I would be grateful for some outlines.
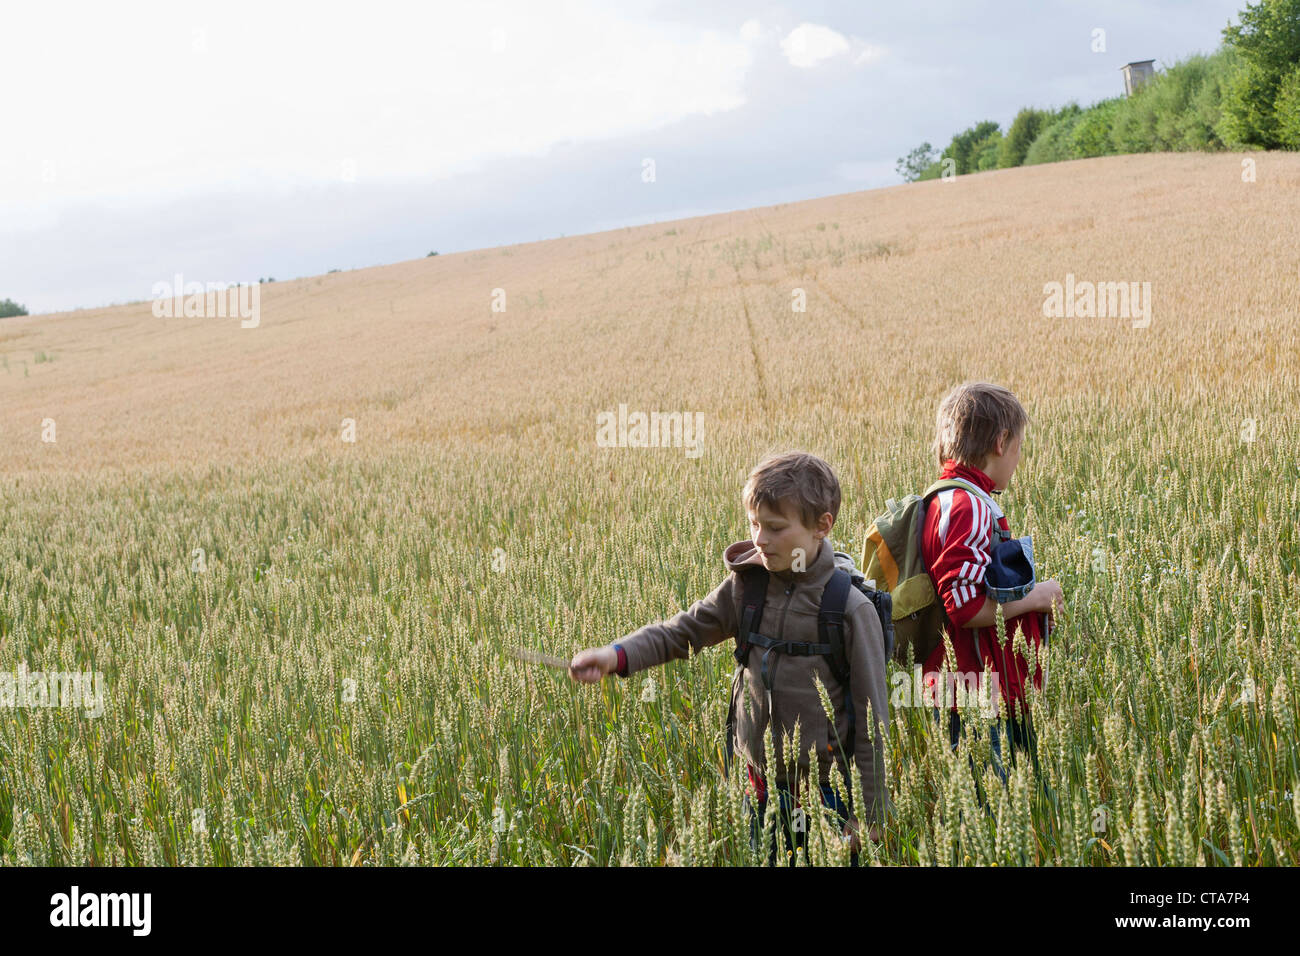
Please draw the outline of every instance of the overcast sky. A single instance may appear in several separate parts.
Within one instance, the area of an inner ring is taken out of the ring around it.
[[[40,312],[150,299],[152,285],[180,273],[194,281],[284,279],[446,253],[895,185],[895,160],[923,140],[942,147],[954,133],[986,117],[1006,126],[1021,106],[1085,105],[1122,92],[1121,64],[1154,57],[1159,68],[1197,52],[1212,52],[1245,0],[955,0],[790,2],[531,1],[335,2],[5,3],[0,10],[0,294]],[[1105,53],[1092,52],[1096,28],[1105,30]],[[655,182],[641,179],[644,159],[655,161]]]

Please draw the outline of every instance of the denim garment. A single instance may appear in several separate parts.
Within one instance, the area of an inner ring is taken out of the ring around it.
[[[989,494],[964,479],[957,479],[989,507],[991,515],[991,528],[993,544],[990,549],[990,564],[986,571],[984,582],[988,597],[1000,604],[1022,599],[1031,591],[1035,583],[1033,560],[1032,539],[1028,537],[1013,539],[1009,531],[1003,530],[999,524],[1004,515],[1000,507]]]
[[[1035,580],[1032,538],[1025,536],[1017,539],[1002,540],[991,549],[991,561],[985,575],[985,584],[988,597],[1000,604],[1021,600],[1034,588]]]

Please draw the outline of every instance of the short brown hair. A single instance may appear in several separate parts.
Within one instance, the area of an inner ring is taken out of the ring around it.
[[[824,460],[808,453],[793,451],[766,457],[751,471],[743,492],[743,500],[747,510],[756,511],[764,505],[785,513],[785,503],[791,504],[806,528],[815,528],[820,515],[830,512],[833,523],[838,514],[841,501],[840,485],[832,469]]]
[[[966,382],[954,388],[941,400],[936,418],[936,431],[933,448],[937,455],[940,466],[949,459],[968,466],[981,467],[986,457],[996,451],[997,438],[1005,433],[1010,438],[1022,435],[1029,419],[1024,408],[1012,392],[1005,388],[988,382]]]

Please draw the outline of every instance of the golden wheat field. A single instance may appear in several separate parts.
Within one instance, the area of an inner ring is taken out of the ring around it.
[[[922,489],[938,470],[929,450],[937,398],[958,381],[986,378],[1014,389],[1032,416],[1021,465],[1002,503],[1015,532],[1033,535],[1041,576],[1060,579],[1070,608],[1052,639],[1046,686],[1033,705],[1046,792],[1023,761],[980,814],[965,742],[956,754],[922,708],[893,710],[885,755],[895,814],[870,862],[955,865],[1293,865],[1300,862],[1299,680],[1300,676],[1300,155],[1258,153],[1256,182],[1243,182],[1240,155],[1135,155],[1015,169],[262,285],[258,327],[227,318],[158,318],[142,303],[0,321],[0,674],[102,673],[102,707],[10,703],[0,710],[0,861],[6,864],[752,864],[739,770],[723,771],[723,729],[732,659],[727,644],[632,679],[588,687],[510,654],[520,647],[565,657],[685,608],[723,580],[722,549],[749,535],[739,495],[747,472],[766,451],[801,447],[835,466],[845,497],[832,539],[853,554],[886,499]],[[1150,320],[1044,316],[1045,284],[1077,280],[1151,283]],[[699,450],[597,446],[596,415],[620,407],[700,414]],[[815,864],[847,862],[847,848],[815,822],[809,852]]]

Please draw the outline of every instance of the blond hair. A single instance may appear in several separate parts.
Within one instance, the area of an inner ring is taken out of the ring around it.
[[[830,512],[833,521],[837,516],[841,501],[840,485],[832,469],[824,460],[808,453],[793,451],[766,457],[751,471],[743,492],[743,499],[746,509],[756,512],[763,504],[784,513],[786,503],[791,504],[806,528],[815,528],[821,515]]]
[[[987,456],[995,452],[998,438],[1005,435],[1008,440],[1022,435],[1028,423],[1028,414],[1012,392],[1005,388],[988,382],[966,382],[950,390],[940,402],[936,418],[936,432],[933,447],[941,467],[948,458],[971,467],[981,467]]]

